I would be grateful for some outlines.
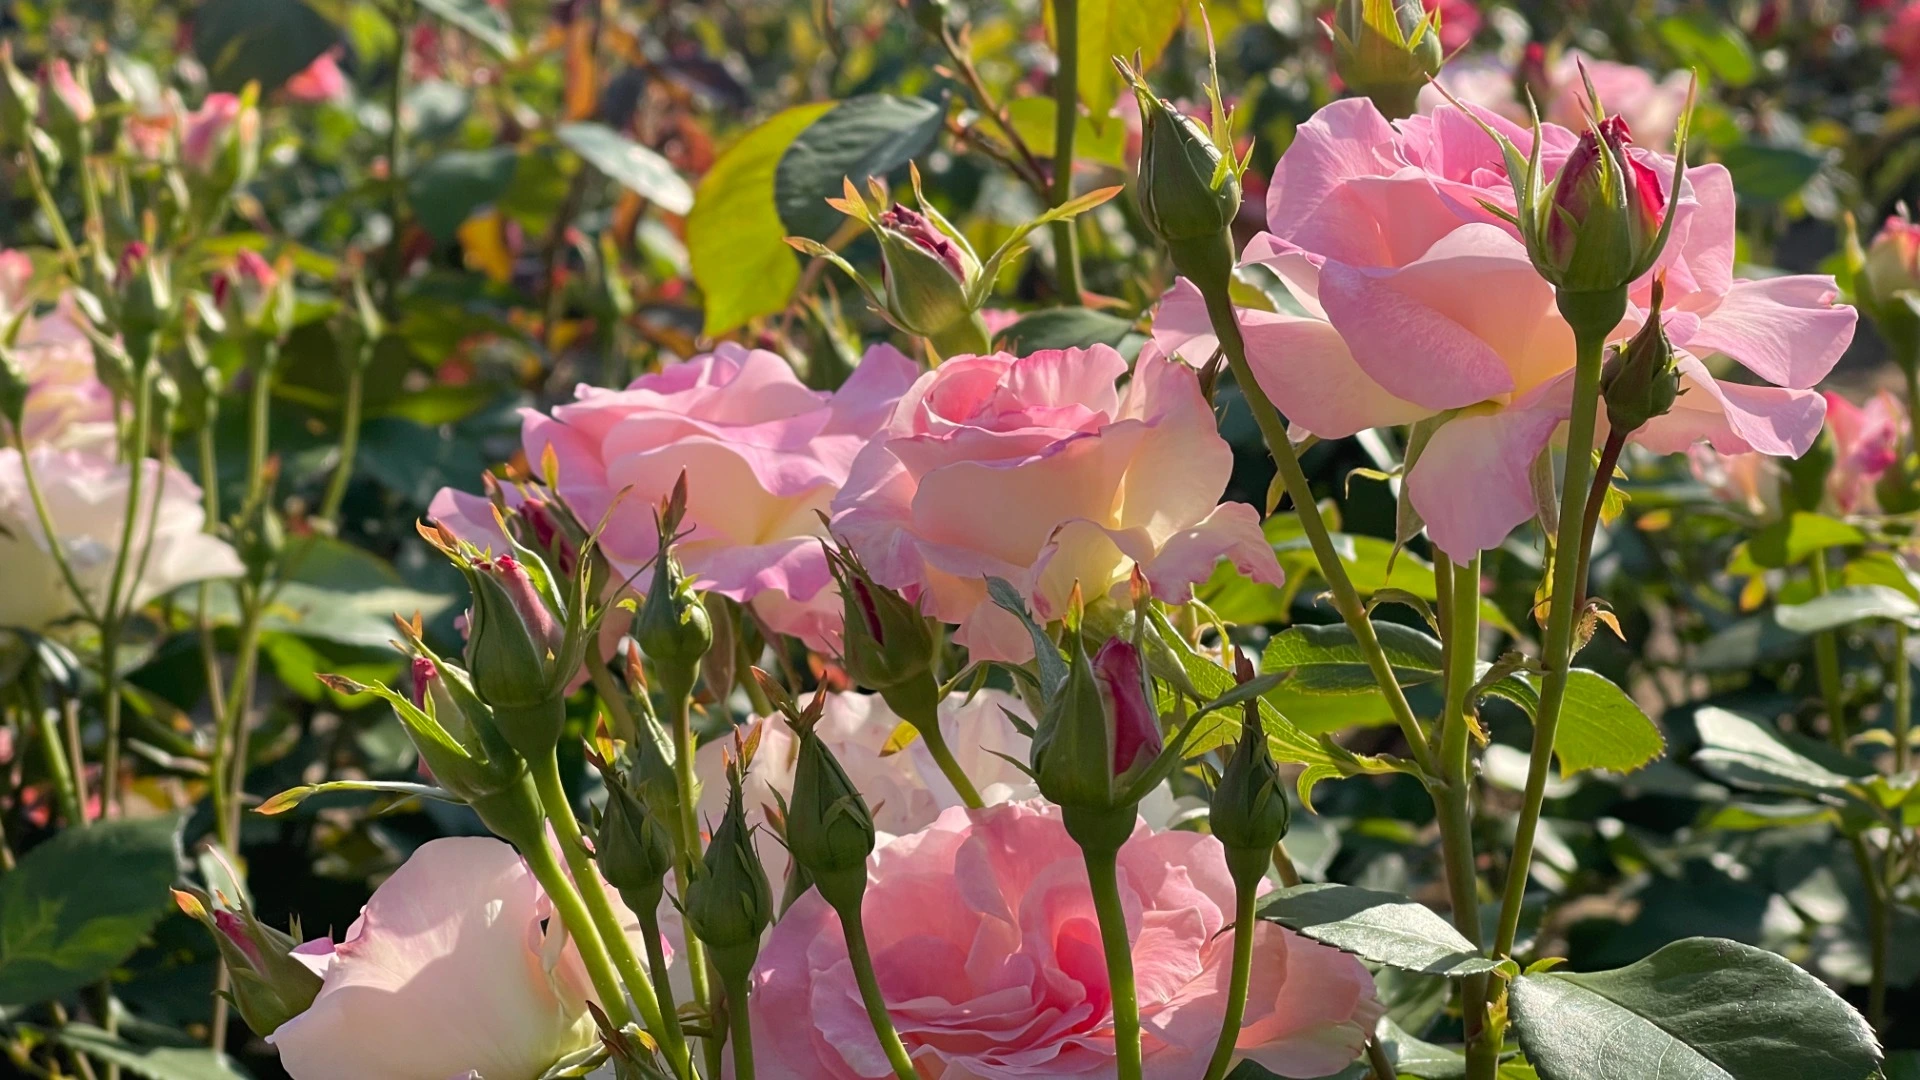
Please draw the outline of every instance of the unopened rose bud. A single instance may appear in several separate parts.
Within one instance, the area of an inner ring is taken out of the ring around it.
[[[1541,272],[1557,287],[1568,292],[1602,292],[1623,288],[1639,277],[1657,256],[1666,202],[1657,173],[1627,151],[1632,141],[1624,118],[1611,115],[1589,128],[1578,141],[1547,192],[1547,202],[1541,214]]]
[[[1413,115],[1419,92],[1439,70],[1444,58],[1439,32],[1440,8],[1428,13],[1420,0],[1337,0],[1329,30],[1332,37],[1336,71],[1349,88],[1370,98],[1390,121]]]
[[[1920,360],[1920,315],[1912,305],[1920,302],[1920,226],[1910,220],[1903,205],[1896,214],[1888,218],[1866,251],[1864,262],[1856,279],[1858,298],[1888,341],[1894,358],[1904,371],[1911,371]]]
[[[231,269],[216,279],[215,296],[229,310],[229,319],[265,337],[282,340],[292,329],[295,300],[290,266],[279,268],[251,249],[242,249],[235,257]]]
[[[134,242],[123,247],[113,278],[114,307],[126,351],[137,371],[152,358],[158,334],[172,322],[176,306],[168,262],[164,256],[151,250],[144,243]]]
[[[1110,638],[1090,660],[1077,630],[1072,631],[1068,680],[1045,706],[1031,748],[1031,768],[1041,794],[1064,809],[1069,830],[1080,843],[1118,846],[1130,832],[1140,794],[1137,782],[1156,762],[1163,744],[1141,652],[1124,638]],[[1101,836],[1088,835],[1075,822],[1088,822]]]
[[[1629,341],[1611,351],[1602,369],[1600,389],[1604,399],[1609,424],[1614,432],[1622,436],[1632,433],[1653,419],[1670,411],[1678,396],[1680,376],[1674,361],[1674,352],[1662,325],[1661,310],[1663,282],[1656,278],[1646,323]]]
[[[917,26],[924,32],[937,38],[944,32],[951,17],[949,0],[902,0],[902,3]]]
[[[1240,161],[1233,147],[1230,121],[1219,93],[1217,74],[1209,87],[1212,127],[1203,126],[1153,91],[1133,68],[1117,57],[1113,61],[1136,95],[1143,125],[1142,146],[1136,174],[1135,198],[1148,227],[1168,248],[1177,271],[1207,290],[1225,291],[1236,261],[1231,226],[1241,207]]]
[[[629,908],[637,912],[657,909],[663,894],[665,875],[675,866],[671,832],[660,816],[652,812],[618,773],[608,768],[602,771],[608,797],[596,840],[596,860],[602,874],[620,893]]]
[[[534,708],[552,699],[561,680],[557,670],[566,645],[564,628],[526,566],[509,554],[492,557],[478,556],[468,560],[474,600],[465,657],[481,698],[497,709],[521,710]],[[525,754],[552,745],[544,731],[517,735],[509,730],[509,737]],[[558,726],[551,731],[552,740],[558,741]]]
[[[10,148],[25,147],[30,141],[30,134],[40,110],[40,87],[17,68],[13,59],[11,42],[0,42],[0,141],[4,141]]]
[[[876,828],[866,801],[810,723],[805,723],[801,732],[786,820],[786,841],[796,863],[810,874],[823,897],[837,909],[860,902],[866,888],[866,866],[876,844]]]
[[[96,114],[95,104],[86,82],[84,66],[77,75],[72,66],[62,58],[49,62],[43,72],[49,92],[45,99],[47,128],[68,154],[77,159],[90,152],[92,142],[90,129]]]
[[[634,638],[649,659],[665,693],[671,698],[691,692],[703,658],[714,643],[712,619],[694,588],[693,579],[682,570],[673,549],[684,501],[684,474],[677,494],[658,517],[659,539],[652,580],[634,627]]]
[[[936,337],[975,313],[968,300],[969,287],[981,268],[971,250],[937,228],[926,216],[904,206],[894,205],[880,215],[876,231],[882,252],[882,277],[890,312],[902,329],[922,337]]]
[[[1257,698],[1244,705],[1241,736],[1216,786],[1210,804],[1210,829],[1226,850],[1229,869],[1241,889],[1255,886],[1271,862],[1273,847],[1283,839],[1290,825],[1290,805],[1262,725]],[[1252,666],[1242,656],[1238,670],[1243,682],[1253,677]]]
[[[845,670],[856,684],[883,693],[930,677],[936,643],[921,610],[897,591],[877,583],[852,551],[841,545],[827,545],[828,563],[839,587],[843,604],[843,645]]]
[[[745,762],[735,762],[729,770],[730,791],[727,809],[706,850],[700,871],[686,887],[684,915],[689,928],[709,948],[716,967],[729,979],[744,978],[757,955],[761,936],[774,919],[774,900],[769,880],[753,846],[752,831],[746,820],[742,784]]]
[[[230,997],[244,1021],[258,1036],[267,1037],[287,1021],[309,1009],[322,986],[321,977],[292,955],[299,942],[294,937],[263,924],[243,901],[237,913],[217,906],[209,895],[196,889],[173,889],[174,900],[181,911],[207,928],[229,973]]]

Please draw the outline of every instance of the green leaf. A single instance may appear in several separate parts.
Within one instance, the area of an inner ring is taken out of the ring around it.
[[[1379,688],[1365,653],[1348,627],[1344,623],[1320,626],[1294,626],[1273,637],[1262,657],[1261,672],[1291,672],[1288,689],[1303,694],[1378,694]],[[1412,686],[1437,680],[1442,674],[1441,642],[1421,632],[1398,624],[1375,621],[1374,630],[1401,686]]]
[[[784,309],[801,273],[794,251],[783,242],[788,233],[774,202],[775,175],[784,153],[801,132],[836,105],[830,101],[794,106],[761,123],[721,156],[700,182],[687,224],[686,239],[693,276],[705,297],[705,334],[719,335],[745,324],[748,320]]]
[[[245,1080],[247,1074],[224,1054],[184,1039],[177,1045],[137,1045],[92,1025],[75,1023],[46,1032],[52,1041],[150,1080]]]
[[[782,152],[774,174],[773,201],[787,233],[825,242],[847,219],[824,201],[841,195],[847,178],[864,191],[868,177],[884,179],[933,146],[945,123],[946,107],[943,101],[875,94],[846,99],[808,125]]]
[[[1798,795],[1830,798],[1870,771],[1861,763],[1820,743],[1797,736],[1787,736],[1753,718],[1718,707],[1703,707],[1695,713],[1695,722],[1702,745],[1693,755],[1694,763],[1716,779],[1743,788]]]
[[[1050,158],[1054,153],[1056,104],[1051,97],[1021,97],[1005,104],[1014,129],[1036,157]],[[1123,167],[1127,132],[1124,124],[1106,124],[1098,130],[1084,114],[1077,119],[1074,145],[1076,160],[1099,162],[1118,168]]]
[[[1336,758],[1327,745],[1302,731],[1263,697],[1259,709],[1262,724],[1267,733],[1271,752],[1277,761],[1300,764],[1326,766],[1345,776],[1358,761]],[[1179,635],[1162,635],[1169,647],[1177,653],[1182,670],[1198,695],[1209,700],[1229,693],[1239,683],[1232,673],[1210,658],[1192,650]],[[1228,745],[1238,739],[1242,724],[1239,714],[1219,713],[1199,724],[1184,751],[1191,757]]]
[[[1387,1059],[1401,1076],[1423,1080],[1462,1080],[1466,1075],[1466,1060],[1461,1050],[1424,1041],[1411,1035],[1390,1018],[1383,1018],[1377,1036]]]
[[[373,554],[335,539],[303,538],[290,542],[290,578],[273,596],[262,617],[262,630],[349,645],[381,647],[394,638],[392,616],[420,614],[430,621],[457,601],[453,595],[429,593],[410,588],[393,568]],[[231,587],[223,583],[211,590],[209,613],[215,624],[230,625],[238,622],[238,607]]]
[[[1034,621],[1023,598],[1011,584],[1003,579],[989,576],[987,582],[989,596],[995,604],[1022,622],[1028,633],[1035,651],[1040,687],[1044,698],[1051,699],[1068,680],[1069,670],[1059,648],[1045,630]]]
[[[170,905],[169,888],[180,871],[179,818],[170,816],[138,820],[114,820],[66,830],[28,852],[13,871],[0,878],[0,1005],[27,1005],[58,997],[100,979],[134,951]]]
[[[456,150],[441,154],[412,171],[406,180],[408,201],[417,221],[436,241],[445,242],[453,238],[460,225],[478,208],[496,200],[506,191],[514,176],[519,152],[513,147],[497,146],[482,150]]]
[[[520,48],[506,13],[485,0],[418,0],[421,7],[462,31],[472,36],[504,58],[511,60],[518,57]]]
[[[1685,67],[1703,67],[1718,81],[1737,87],[1751,82],[1758,70],[1754,54],[1745,36],[1738,28],[1706,11],[1696,10],[1670,16],[1657,22],[1657,32]]]
[[[1259,915],[1312,939],[1383,965],[1422,974],[1456,977],[1495,971],[1502,965],[1480,954],[1464,936],[1436,912],[1402,895],[1349,886],[1323,883],[1298,885],[1275,893],[1264,902]]]
[[[1025,315],[995,336],[995,348],[1023,356],[1041,350],[1083,348],[1098,344],[1110,345],[1130,360],[1136,357],[1147,338],[1136,330],[1133,321],[1085,307],[1066,307],[1042,310]]]
[[[1782,627],[1771,610],[1733,623],[1717,632],[1699,647],[1690,659],[1688,666],[1697,672],[1748,671],[1760,664],[1792,659],[1806,652],[1808,641],[1806,636]]]
[[[1798,194],[1820,171],[1827,158],[1798,148],[1776,146],[1747,142],[1721,149],[1717,155],[1731,174],[1741,203],[1773,204],[1787,200]]]
[[[1111,59],[1116,56],[1131,58],[1137,50],[1142,56],[1142,70],[1151,70],[1185,17],[1186,0],[1080,0],[1078,7],[1078,80],[1080,97],[1097,126],[1104,126],[1121,90],[1120,79]],[[1053,5],[1047,5],[1049,34],[1053,39]]]
[[[1630,772],[1659,757],[1666,745],[1657,726],[1623,690],[1598,673],[1578,668],[1570,673],[1558,729],[1555,736],[1555,748],[1563,777],[1594,768],[1619,773]]]
[[[1910,627],[1920,627],[1920,605],[1903,593],[1886,585],[1869,585],[1845,586],[1801,604],[1783,605],[1776,609],[1775,618],[1782,627],[1798,633],[1810,635],[1837,629],[1868,619],[1887,619],[1903,623]]]
[[[215,91],[237,92],[250,82],[258,82],[263,93],[278,89],[292,76],[305,69],[340,39],[335,27],[301,0],[207,0],[192,11],[192,51],[207,70],[208,85]]]
[[[559,140],[605,175],[672,214],[685,215],[694,204],[693,191],[667,160],[656,152],[597,122],[578,122],[562,125],[556,133]]]
[[[1515,1027],[1529,1060],[1545,1080],[1862,1080],[1876,1068],[1880,1054],[1875,1036],[1858,1014],[1819,980],[1777,954],[1727,940],[1688,937],[1626,968],[1591,974],[1551,972],[1521,977],[1512,987],[1509,998]]]
[[[1826,516],[1807,512],[1794,512],[1789,519],[1772,524],[1759,532],[1744,546],[1746,554],[1757,567],[1773,569],[1796,565],[1818,550],[1863,543],[1866,537],[1855,527]],[[1729,571],[1740,572],[1734,566]]]

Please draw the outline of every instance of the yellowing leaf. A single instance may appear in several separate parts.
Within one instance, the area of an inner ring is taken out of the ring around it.
[[[787,233],[774,202],[774,176],[785,150],[806,127],[836,105],[829,101],[791,107],[755,128],[719,158],[700,183],[687,224],[687,243],[693,276],[705,296],[705,332],[711,336],[725,333],[756,317],[783,309],[801,272],[793,251],[783,242]]]
[[[497,211],[489,210],[469,218],[458,227],[456,234],[462,249],[465,268],[481,273],[496,285],[506,285],[511,279],[513,259],[505,240],[502,217]]]
[[[1151,70],[1185,17],[1186,0],[1078,0],[1078,83],[1080,98],[1089,110],[1095,129],[1103,129],[1121,89],[1120,79],[1111,59],[1116,55],[1130,59],[1136,51],[1140,52],[1144,69]],[[1057,42],[1054,7],[1059,0],[1053,0],[1047,6],[1047,23],[1050,40]]]

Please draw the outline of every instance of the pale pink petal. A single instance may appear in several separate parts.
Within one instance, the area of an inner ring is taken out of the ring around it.
[[[1672,411],[1651,421],[1633,435],[1633,441],[1661,453],[1682,452],[1697,441],[1709,440],[1720,453],[1735,454],[1753,451],[1778,456],[1797,457],[1806,452],[1818,437],[1827,408],[1819,392],[1771,386],[1757,386],[1719,381],[1694,357],[1681,353],[1676,361],[1683,378],[1683,390]]]
[[[1853,308],[1837,304],[1838,291],[1832,277],[1793,275],[1749,281],[1736,281],[1715,307],[1703,314],[1698,328],[1685,341],[1676,338],[1673,344],[1700,356],[1722,351],[1774,384],[1797,389],[1810,388],[1826,376],[1851,342],[1858,315]]]
[[[1423,519],[1432,542],[1456,561],[1465,561],[1479,552],[1498,547],[1514,529],[1538,511],[1529,479],[1531,465],[1566,417],[1571,401],[1562,395],[1556,400],[1487,413],[1468,412],[1450,419],[1435,432],[1406,480],[1409,499]]]

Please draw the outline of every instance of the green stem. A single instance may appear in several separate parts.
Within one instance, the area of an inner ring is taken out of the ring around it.
[[[262,638],[261,625],[264,604],[258,589],[244,585],[237,592],[241,605],[241,624],[234,670],[230,679],[223,709],[224,729],[217,726],[213,782],[227,787],[226,819],[221,824],[223,838],[232,854],[238,855],[240,823],[248,764],[251,730],[247,722],[254,697],[258,653]]]
[[[1887,1010],[1886,1006],[1891,937],[1891,909],[1885,886],[1864,837],[1854,834],[1849,840],[1867,899],[1866,917],[1869,943],[1870,972],[1866,1016],[1871,1027],[1877,1032],[1885,1032],[1887,1025]]]
[[[1118,1080],[1142,1080],[1141,1040],[1133,965],[1124,909],[1118,888],[1117,848],[1096,848],[1083,845],[1083,855],[1098,919],[1109,979]]]
[[[71,828],[80,828],[86,825],[84,802],[76,785],[72,766],[73,758],[69,758],[58,720],[41,699],[39,679],[31,675],[20,683],[21,706],[32,715],[45,749],[48,769],[53,778],[62,809]]]
[[[143,510],[146,455],[151,418],[151,363],[141,366],[137,375],[129,445],[127,501],[118,548],[101,611],[100,673],[103,685],[105,724],[101,781],[102,817],[120,808],[119,768],[121,723],[119,660],[119,638],[125,607],[129,609],[126,574]]]
[[[100,614],[81,585],[69,559],[57,525],[54,521],[37,478],[37,472],[22,432],[15,428],[13,444],[20,460],[23,479],[47,548],[83,615],[89,622],[100,623]]]
[[[1828,720],[1828,735],[1834,746],[1844,750],[1848,736],[1836,631],[1828,630],[1815,635],[1814,646],[1817,681]],[[1825,596],[1831,591],[1825,550],[1815,550],[1808,561],[1814,590],[1816,596]]]
[[[956,760],[936,720],[934,723],[920,728],[921,737],[942,773],[954,787],[965,805],[972,809],[979,809],[984,805],[982,796]]]
[[[573,876],[590,917],[602,939],[614,965],[637,1005],[648,1032],[664,1034],[666,1029],[651,979],[640,963],[595,866],[562,782],[556,754],[550,753],[537,762],[530,762],[535,786],[548,819],[554,829],[564,859]],[[688,1076],[684,1044],[675,1055],[673,1047],[666,1047],[678,1075]]]
[[[1589,495],[1584,509],[1582,539],[1575,576],[1577,590],[1574,607],[1576,613],[1585,609],[1590,572],[1589,568],[1593,542],[1612,477],[1624,447],[1628,433],[1616,429],[1609,433],[1592,480]]]
[[[1436,548],[1435,561],[1436,576],[1447,588],[1443,606],[1446,661],[1445,701],[1440,730],[1441,777],[1431,791],[1440,823],[1446,881],[1455,928],[1477,948],[1483,940],[1479,907],[1479,882],[1472,837],[1471,709],[1470,690],[1476,678],[1480,621],[1480,555],[1456,566]],[[1466,979],[1461,986],[1461,999],[1470,1054],[1488,1028],[1488,990],[1486,975]]]
[[[833,905],[839,915],[849,957],[872,1027],[891,1065],[898,1080],[919,1080],[919,1075],[894,1026],[875,972],[865,932],[860,898],[855,897],[846,902]]]
[[[1903,367],[1905,378],[1907,405],[1907,413],[1909,420],[1910,449],[1913,453],[1920,454],[1920,357],[1908,356],[1908,362]]]
[[[1561,292],[1557,302],[1576,333],[1576,371],[1561,494],[1559,528],[1553,551],[1550,611],[1542,661],[1546,671],[1534,726],[1529,768],[1502,900],[1493,955],[1509,958],[1516,938],[1559,723],[1571,669],[1575,633],[1578,559],[1585,519],[1582,511],[1593,473],[1592,451],[1599,404],[1599,378],[1606,341],[1624,311],[1625,289],[1598,295]]]
[[[1236,881],[1236,910],[1233,934],[1233,956],[1228,999],[1219,1037],[1205,1075],[1205,1080],[1223,1080],[1232,1065],[1246,1005],[1251,972],[1256,924],[1257,879],[1244,887]]]
[[[1227,293],[1232,259],[1230,239],[1223,234],[1218,243],[1225,249],[1201,266],[1186,262],[1180,267],[1202,290],[1213,327],[1239,387],[1263,435],[1329,589],[1335,607],[1356,639],[1417,763],[1431,773],[1435,765],[1427,737],[1406,698],[1321,517],[1308,480],[1287,435],[1284,421],[1257,381],[1246,358],[1244,342]]]
[[[30,186],[43,213],[47,219],[56,244],[72,278],[77,282],[82,280],[84,269],[81,257],[48,186],[41,168],[37,151],[31,144],[21,149]]]
[[[1079,0],[1051,0],[1054,17],[1058,68],[1054,75],[1055,135],[1050,200],[1052,207],[1061,206],[1072,198],[1073,168],[1076,126],[1079,113],[1078,82]],[[1063,305],[1074,306],[1081,304],[1082,291],[1076,225],[1072,219],[1050,223],[1055,248],[1056,280]]]
[[[1910,631],[1905,623],[1894,622],[1895,650],[1893,680],[1894,690],[1892,732],[1894,740],[1894,771],[1896,775],[1905,773],[1911,767],[1911,746],[1912,674],[1908,651]]]
[[[403,217],[404,211],[404,174],[401,157],[404,146],[402,115],[406,83],[406,64],[414,14],[412,0],[400,0],[394,21],[400,46],[396,51],[394,71],[388,98],[389,127],[387,147],[388,207],[391,235],[389,240],[385,269],[384,314],[391,319],[399,313],[397,300],[400,282],[405,270]]]
[[[357,363],[348,371],[342,426],[339,443],[339,458],[320,506],[319,518],[336,524],[337,536],[337,518],[353,473],[362,421],[362,404],[364,381],[364,365]]]
[[[755,1073],[751,1026],[748,1004],[750,978],[744,970],[724,980],[734,1067],[732,1080],[754,1080]]]
[[[603,1010],[616,1026],[624,1026],[633,1019],[603,940],[574,882],[556,859],[549,845],[540,836],[539,841],[522,845],[522,855],[536,879],[546,893],[575,943]]]
[[[261,356],[254,369],[249,408],[248,503],[251,507],[261,497],[266,485],[266,466],[269,450],[271,391],[279,357],[279,344],[271,339],[264,339],[260,344]]]
[[[699,866],[702,854],[697,808],[699,784],[695,766],[697,744],[691,723],[691,687],[663,686],[669,715],[669,725],[676,749],[675,771],[680,797],[680,818],[675,836],[677,851],[676,887],[682,904],[686,899],[687,888]],[[695,1005],[703,1012],[711,1014],[713,997],[704,944],[689,930],[683,937]],[[707,1039],[705,1050],[709,1073],[719,1076],[721,1039],[717,1031]]]
[[[1393,1064],[1388,1058],[1382,1045],[1377,1038],[1371,1038],[1367,1041],[1366,1052],[1373,1080],[1397,1080],[1398,1075]]]
[[[648,968],[655,995],[658,1001],[664,1028],[665,1044],[678,1049],[669,1052],[674,1060],[684,1063],[689,1071],[682,1076],[691,1076],[691,1062],[687,1052],[685,1038],[674,1000],[669,972],[658,915],[658,903],[643,906],[635,911],[645,940]]]

